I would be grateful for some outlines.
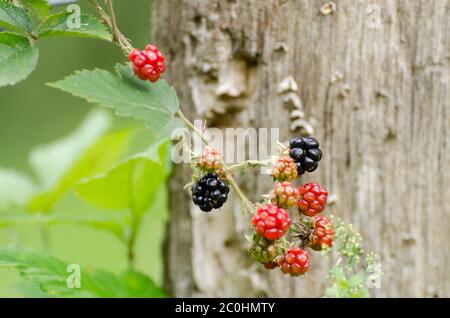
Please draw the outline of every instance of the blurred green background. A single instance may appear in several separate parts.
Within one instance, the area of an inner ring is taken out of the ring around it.
[[[112,70],[116,63],[126,60],[119,48],[111,43],[91,39],[69,38],[60,37],[40,40],[38,44],[40,55],[36,70],[24,81],[14,86],[0,88],[0,167],[14,169],[30,174],[31,170],[28,161],[29,152],[34,146],[50,142],[68,134],[75,129],[89,111],[94,107],[83,100],[47,86],[46,83],[59,80],[77,70],[99,68]],[[126,268],[125,246],[111,234],[88,228],[62,225],[49,228],[49,245],[51,254],[71,263],[75,263],[85,267],[97,267],[117,273]],[[162,191],[145,220],[137,242],[137,269],[149,275],[157,283],[162,283],[162,265],[161,246],[168,215],[166,207],[166,192]],[[152,40],[149,37],[151,0],[120,0],[115,2],[121,29],[132,41],[136,47],[143,47]],[[44,250],[40,227],[32,224],[0,229],[0,245],[9,245],[14,244],[39,250]],[[0,270],[0,297],[43,296],[36,288],[22,280],[15,271]],[[93,208],[75,197],[72,190],[59,202],[54,210],[59,214],[82,213],[92,213]],[[136,126],[140,124],[133,121],[114,118],[114,127]],[[79,1],[82,11],[91,12],[88,1]],[[146,145],[135,145],[134,149],[130,149],[130,154],[137,149]],[[107,214],[118,212],[102,211]],[[62,5],[57,10],[65,9]]]

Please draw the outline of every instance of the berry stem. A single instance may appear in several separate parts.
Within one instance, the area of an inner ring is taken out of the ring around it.
[[[119,42],[120,43],[121,43],[120,34],[118,27],[114,9],[113,5],[111,0],[105,0],[106,4],[107,5],[111,23],[112,31],[114,38],[114,40]]]
[[[200,137],[204,144],[209,145],[209,141],[204,137],[202,132],[192,124],[189,120],[183,113],[180,109],[176,112],[176,116],[182,120],[190,130]]]
[[[130,215],[130,230],[127,242],[127,253],[128,267],[132,270],[134,266],[135,254],[136,238],[139,231],[141,220],[140,214],[134,209],[132,209]]]
[[[90,0],[91,5],[93,6],[99,16],[104,22],[110,30],[113,35],[113,39],[116,44],[121,48],[125,55],[128,55],[131,51],[133,47],[128,40],[120,31],[117,25],[114,9],[113,5],[111,0],[105,0],[108,7],[109,14],[98,4],[96,0]]]
[[[253,209],[254,205],[247,197],[242,191],[230,173],[227,174],[227,179],[230,185],[236,193],[236,194],[241,201],[241,202],[243,206],[243,210],[244,214],[247,214]]]
[[[234,171],[247,168],[253,168],[270,165],[271,161],[271,159],[269,159],[261,161],[257,160],[249,160],[233,165],[230,166],[226,169],[229,171]]]

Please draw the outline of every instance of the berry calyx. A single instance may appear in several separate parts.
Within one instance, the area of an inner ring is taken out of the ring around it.
[[[282,272],[286,274],[290,274],[292,276],[297,276],[302,275],[308,270],[310,263],[310,255],[305,251],[299,247],[295,248],[291,248],[288,253],[278,258],[277,262]]]
[[[213,209],[217,209],[221,207],[226,201],[228,197],[229,190],[229,186],[215,173],[209,173],[199,179],[197,183],[193,185],[192,190],[192,199],[194,204],[198,205],[201,210],[205,212],[209,212]]]
[[[310,247],[315,250],[319,251],[327,247],[330,248],[333,246],[333,242],[335,233],[334,227],[330,219],[324,216],[318,216],[314,222],[314,229],[310,239]]]
[[[269,240],[264,237],[262,237],[255,235],[254,238],[254,243],[250,249],[250,253],[253,259],[264,264],[268,264],[274,261],[276,257],[282,254],[282,249],[280,245],[277,241],[273,241]]]
[[[275,196],[274,201],[280,206],[286,208],[293,207],[297,205],[299,197],[299,192],[297,187],[293,185],[289,182],[285,181],[286,182],[275,182],[274,187],[274,192]]]
[[[204,149],[198,160],[198,164],[199,168],[205,171],[209,171],[210,172],[219,170],[222,168],[222,164],[223,160],[222,154],[218,149],[211,147],[208,146],[204,148]]]
[[[292,181],[296,179],[298,175],[297,168],[297,166],[293,159],[287,156],[283,156],[276,158],[272,166],[272,175],[274,179],[281,182],[286,181]]]
[[[285,235],[289,228],[291,224],[291,220],[286,210],[274,204],[266,204],[268,205],[261,206],[256,212],[253,217],[252,222],[255,228],[256,233],[260,236],[262,236],[270,240],[275,240]]]
[[[323,211],[326,205],[328,194],[325,188],[314,182],[301,185],[299,188],[299,197],[298,205],[299,211],[308,216],[313,216]]]
[[[144,51],[135,48],[130,52],[129,57],[130,60],[133,64],[133,68],[134,74],[138,77],[143,80],[148,80],[151,82],[155,82],[159,79],[161,74],[165,72],[166,67],[165,62],[165,57],[163,53],[159,51],[157,47],[149,44],[146,47]]]
[[[313,137],[293,137],[290,141],[289,145],[290,147],[289,156],[294,160],[297,165],[297,172],[299,176],[303,174],[307,171],[312,172],[318,168],[318,164],[322,157],[322,153],[319,147],[319,142]]]

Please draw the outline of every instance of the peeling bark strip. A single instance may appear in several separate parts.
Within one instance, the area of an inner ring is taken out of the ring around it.
[[[340,199],[328,211],[349,221],[362,232],[366,250],[380,253],[384,275],[381,289],[372,291],[375,296],[450,296],[448,273],[449,255],[450,140],[449,69],[450,47],[450,4],[449,0],[411,1],[359,1],[337,0],[334,14],[322,15],[319,10],[327,1],[307,0],[226,0],[168,0],[155,2],[152,18],[154,38],[168,54],[170,81],[177,89],[185,112],[192,118],[206,117],[210,125],[220,127],[279,127],[283,140],[289,139],[290,114],[277,90],[277,85],[290,75],[296,80],[305,118],[315,118],[315,135],[320,141],[324,155],[321,166],[310,178],[320,182]],[[244,235],[249,221],[241,216],[238,202],[232,197],[222,210],[206,215],[192,208],[188,194],[181,189],[189,179],[189,167],[177,166],[171,182],[172,219],[167,246],[167,286],[175,296],[323,296],[326,285],[325,277],[332,263],[313,255],[311,270],[304,278],[295,279],[284,277],[277,271],[267,272],[249,259]],[[254,200],[271,186],[270,178],[249,172],[239,179]]]

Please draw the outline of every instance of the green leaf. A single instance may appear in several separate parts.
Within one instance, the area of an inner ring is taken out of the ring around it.
[[[20,207],[24,207],[28,199],[36,192],[37,188],[31,179],[26,175],[17,171],[13,170],[0,168],[0,211],[5,211],[9,209],[16,209]]]
[[[29,161],[31,166],[35,172],[44,189],[49,189],[55,186],[62,177],[90,146],[109,129],[112,123],[112,119],[106,112],[95,110],[90,112],[74,131],[69,135],[49,144],[38,146],[31,150]]]
[[[179,105],[178,99],[174,89],[167,84],[163,79],[153,84],[146,82],[136,80],[132,75],[131,68],[123,65],[118,65],[117,69],[120,76],[116,76],[105,70],[80,71],[60,81],[49,84],[51,86],[73,94],[73,95],[84,98],[90,102],[100,104],[101,106],[114,109],[117,115],[142,120],[154,135],[159,136],[171,122],[173,118],[173,113],[178,109]]]
[[[360,274],[356,274],[349,279],[348,282],[349,286],[352,287],[357,287],[364,284],[366,280],[365,276],[363,274],[359,273]]]
[[[38,284],[43,291],[53,296],[81,297],[165,297],[164,291],[160,288],[148,277],[140,273],[133,271],[128,271],[118,275],[113,274],[105,271],[86,269],[80,265],[80,278],[81,288],[69,288],[67,283],[73,274],[70,270],[69,264],[49,255],[19,248],[4,247],[0,247],[0,268],[13,269],[18,271],[23,278],[31,282]]]
[[[50,12],[50,6],[47,0],[21,0],[22,5],[27,11],[35,16],[41,20],[42,19],[48,16]]]
[[[162,108],[166,108],[174,114],[179,108],[179,101],[176,93],[173,87],[172,87],[164,80],[160,80],[155,83],[144,81],[136,77],[133,73],[131,63],[127,63],[125,64],[117,64],[115,68],[120,77],[127,83],[134,86],[140,90],[148,93],[153,104],[159,104]]]
[[[0,0],[0,27],[3,27],[13,31],[15,31],[26,34],[31,33],[34,25],[33,21],[24,8],[18,7],[9,2],[3,1],[5,0]]]
[[[112,40],[112,36],[107,30],[105,26],[94,16],[87,14],[80,14],[78,22],[77,20],[76,13],[64,11],[49,16],[38,28],[37,33],[38,38],[57,36],[64,36],[87,37],[110,41]]]
[[[110,232],[122,240],[124,236],[124,230],[121,224],[114,220],[96,217],[76,216],[77,215],[63,216],[59,216],[40,214],[16,214],[14,215],[8,215],[0,216],[0,228],[28,224],[43,224],[51,226],[54,225],[72,225],[92,227],[93,228]]]
[[[73,187],[78,180],[94,175],[109,168],[121,158],[127,148],[135,130],[127,129],[110,133],[99,138],[109,125],[109,117],[104,117],[106,114],[97,112],[90,115],[75,133],[64,139],[51,145],[38,149],[32,154],[31,159],[32,165],[40,176],[42,181],[45,182],[44,186],[45,191],[32,199],[29,204],[29,208],[34,211],[48,212],[56,201],[67,191]],[[47,176],[49,180],[45,181]]]
[[[147,155],[140,155],[131,158],[121,163],[107,173],[81,181],[76,187],[77,192],[83,199],[96,206],[109,209],[129,209],[138,214],[145,212],[150,206],[160,186],[165,180],[168,174],[167,166],[157,158],[150,159]],[[161,146],[162,151],[167,151],[168,148],[164,142]]]
[[[338,286],[337,285],[333,285],[329,287],[327,287],[325,293],[325,297],[330,298],[340,298],[341,296],[341,292]]]
[[[344,282],[348,281],[347,280],[344,270],[340,267],[338,266],[334,266],[331,270],[331,272],[333,279],[339,283]]]
[[[122,274],[122,280],[126,287],[126,294],[130,297],[143,298],[148,297],[159,298],[167,296],[165,292],[159,287],[147,276],[140,273],[136,271],[128,271]]]
[[[34,69],[37,63],[38,57],[38,50],[30,43],[29,39],[16,33],[4,32],[0,32],[0,87],[8,85],[12,85],[26,78]]]

